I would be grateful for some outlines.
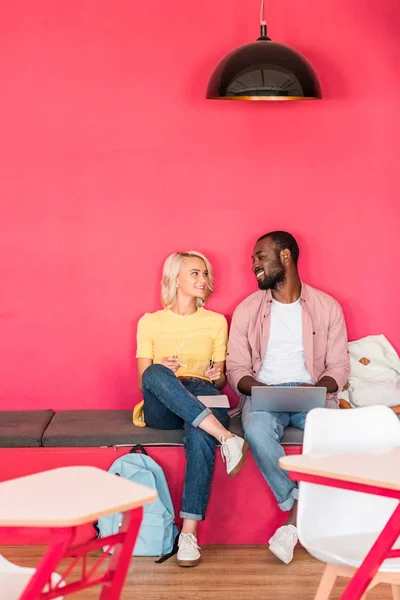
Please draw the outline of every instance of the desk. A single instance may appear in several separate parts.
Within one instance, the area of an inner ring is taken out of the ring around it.
[[[282,468],[289,471],[292,480],[305,482],[372,494],[397,499],[399,503],[383,530],[379,535],[372,547],[342,595],[341,600],[358,600],[363,596],[383,561],[388,558],[400,558],[400,549],[392,550],[393,546],[400,534],[400,447],[390,449],[364,453],[348,453],[329,455],[305,455],[287,456],[280,459],[279,463]]]
[[[22,542],[28,534],[40,543],[44,535],[50,538],[49,547],[40,561],[35,573],[22,594],[19,600],[51,600],[96,585],[102,585],[100,600],[117,600],[121,593],[142,519],[143,505],[157,499],[156,491],[93,467],[78,466],[60,468],[0,483],[0,529],[6,533],[13,532]],[[94,540],[80,545],[73,545],[77,527],[96,521],[99,517],[117,512],[123,514],[122,525],[118,533],[103,539]],[[62,575],[63,580],[80,560],[82,560],[81,578],[60,588],[50,582],[48,592],[43,590],[60,561],[65,558],[72,558],[72,563]],[[99,572],[109,554],[105,551],[90,571],[86,564],[86,555],[90,551],[103,548],[103,546],[113,547],[113,553],[107,568]]]

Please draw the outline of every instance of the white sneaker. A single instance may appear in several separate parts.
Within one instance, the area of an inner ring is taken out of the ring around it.
[[[189,533],[181,533],[179,537],[178,544],[179,547],[177,555],[177,564],[182,567],[193,567],[199,564],[201,559],[200,550],[199,546],[197,544],[197,538],[193,534]]]
[[[294,549],[298,541],[298,535],[296,527],[292,525],[286,525],[277,529],[274,535],[270,538],[269,543],[270,544],[269,548],[272,553],[285,563],[288,564],[292,561]]]
[[[226,440],[225,436],[221,436],[219,440],[221,444],[221,453],[222,459],[226,464],[226,470],[228,475],[233,476],[239,472],[245,461],[248,444],[244,439],[238,436],[235,436]]]

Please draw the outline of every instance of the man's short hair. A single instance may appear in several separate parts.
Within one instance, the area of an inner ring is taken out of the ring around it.
[[[275,231],[264,234],[256,241],[260,241],[266,238],[270,238],[274,244],[278,252],[278,253],[287,248],[290,252],[295,265],[297,266],[299,255],[299,247],[296,240],[290,233],[283,231]]]

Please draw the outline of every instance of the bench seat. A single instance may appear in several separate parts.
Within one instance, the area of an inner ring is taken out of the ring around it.
[[[148,427],[136,427],[132,422],[132,410],[67,410],[56,412],[44,433],[42,443],[43,447],[91,447],[114,446],[131,446],[137,444],[145,446],[179,446],[183,445],[184,430],[169,430],[155,429]],[[303,431],[289,427],[286,431],[282,441],[282,445],[302,445]],[[230,422],[229,430],[240,436],[244,436],[240,417],[234,417]]]
[[[42,446],[43,434],[55,413],[50,410],[4,410],[0,411],[0,447],[5,448],[30,448]]]

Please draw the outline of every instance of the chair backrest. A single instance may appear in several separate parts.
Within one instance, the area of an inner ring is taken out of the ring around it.
[[[397,504],[396,500],[340,489],[305,483],[301,483],[299,493],[298,516],[298,529],[300,541],[305,547],[313,540],[334,536],[381,531]],[[396,446],[400,446],[400,421],[391,409],[385,406],[374,406],[364,408],[349,410],[313,409],[307,416],[304,434],[303,454],[319,453],[317,454],[372,451]]]

